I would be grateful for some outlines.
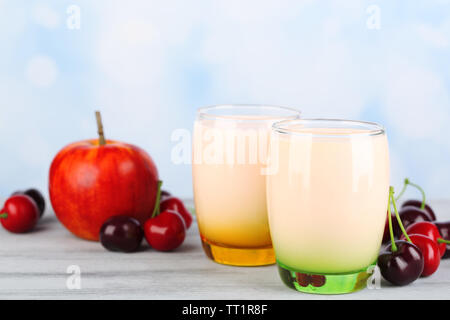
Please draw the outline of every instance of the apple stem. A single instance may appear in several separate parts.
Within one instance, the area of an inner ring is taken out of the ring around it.
[[[8,216],[8,214],[6,213],[1,213],[0,216],[0,218],[7,218]]]
[[[441,243],[450,244],[450,240],[446,240],[442,238],[438,238],[437,241],[439,243]]]
[[[404,227],[398,212],[396,204],[395,198],[392,194],[392,202],[394,209],[397,220],[400,228],[403,234],[408,242],[412,243],[412,242],[407,233]]]
[[[160,214],[160,209],[161,191],[161,187],[163,182],[160,179],[158,182],[157,190],[157,194],[154,209],[151,218],[155,218],[156,216]]]
[[[99,145],[102,146],[106,144],[106,142],[104,134],[102,120],[101,115],[102,114],[98,111],[95,112],[96,116],[97,124],[99,139]]]
[[[392,225],[391,206],[391,200],[393,197],[393,191],[394,193],[393,187],[390,187],[389,193],[388,206],[388,216],[389,226],[389,230],[391,241],[391,248],[392,252],[396,252],[398,250],[394,240],[393,228]]]

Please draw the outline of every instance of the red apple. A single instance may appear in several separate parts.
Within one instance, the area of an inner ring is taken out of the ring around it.
[[[89,140],[73,143],[62,149],[56,156],[51,165],[49,177],[49,190],[51,202],[56,215],[63,225],[74,234],[84,239],[98,241],[100,228],[106,220],[113,216],[124,215],[137,219],[142,225],[150,218],[155,205],[158,185],[158,174],[156,166],[149,155],[141,149],[135,146],[121,142],[104,139],[100,117],[98,113],[98,122],[100,139]]]

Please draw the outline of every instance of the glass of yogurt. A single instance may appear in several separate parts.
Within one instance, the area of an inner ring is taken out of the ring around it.
[[[300,118],[300,112],[294,109],[283,107],[259,105],[219,105],[199,109],[194,126],[193,145],[193,177],[194,199],[198,225],[204,250],[207,256],[218,263],[241,266],[254,266],[274,264],[275,259],[269,230],[266,195],[266,178],[268,151],[271,127],[274,122],[289,119],[294,120]]]
[[[328,294],[335,294],[353,292],[366,286],[367,280],[373,273],[381,243],[387,214],[389,191],[389,178],[390,172],[388,142],[384,128],[378,124],[359,121],[320,119],[303,119],[277,122],[272,126],[270,149],[271,174],[267,176],[267,204],[271,236],[281,279],[287,286],[302,292]]]

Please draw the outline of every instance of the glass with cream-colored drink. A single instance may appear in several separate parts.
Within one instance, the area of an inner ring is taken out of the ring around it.
[[[386,218],[389,192],[389,155],[387,138],[383,127],[373,123],[338,120],[298,120],[277,122],[273,127],[271,139],[271,174],[267,176],[267,193],[270,230],[280,274],[284,283],[298,291],[330,294],[352,292],[364,287],[376,261],[380,247]]]
[[[194,127],[193,146],[193,174],[194,198],[198,224],[204,250],[208,257],[217,262],[225,264],[247,266],[265,265],[275,263],[268,223],[266,197],[266,169],[271,126],[274,122],[286,119],[299,119],[299,112],[293,109],[280,107],[244,105],[224,105],[199,109]]]

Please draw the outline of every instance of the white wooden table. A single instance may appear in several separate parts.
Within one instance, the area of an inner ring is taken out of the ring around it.
[[[202,250],[196,224],[191,227],[185,242],[176,252],[164,253],[153,251],[145,244],[143,250],[137,253],[127,254],[106,251],[99,243],[81,240],[72,235],[58,222],[53,213],[48,210],[34,232],[22,235],[12,234],[0,229],[0,299],[201,299],[295,299],[299,300],[312,299],[450,299],[450,260],[443,260],[439,269],[433,276],[418,280],[407,287],[393,287],[382,280],[380,289],[366,289],[353,294],[334,296],[323,296],[300,293],[287,288],[280,280],[275,266],[259,267],[234,267],[217,264],[207,259]],[[69,274],[65,272],[70,265],[78,265],[81,271],[81,289],[69,289],[66,285]],[[450,220],[450,200],[430,202],[441,220]]]

